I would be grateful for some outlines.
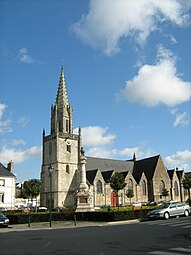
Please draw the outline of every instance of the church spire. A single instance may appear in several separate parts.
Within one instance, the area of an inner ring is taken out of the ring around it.
[[[58,89],[57,93],[56,102],[58,108],[67,107],[69,104],[68,98],[67,94],[66,85],[64,74],[64,70],[62,65],[61,72],[59,83]]]
[[[51,107],[51,134],[54,133],[65,133],[72,134],[73,130],[72,113],[72,107],[69,103],[68,97],[67,95],[66,84],[64,74],[64,70],[62,65],[58,88],[57,92],[56,101],[55,105]]]

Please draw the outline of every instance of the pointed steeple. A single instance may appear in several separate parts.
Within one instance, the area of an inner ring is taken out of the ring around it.
[[[56,101],[55,105],[51,107],[51,134],[54,133],[58,134],[59,133],[65,133],[72,134],[73,130],[72,113],[72,107],[69,103],[68,97],[67,95],[66,84],[64,76],[64,70],[62,65],[60,78],[57,92]]]
[[[64,74],[64,70],[62,65],[61,72],[59,83],[58,89],[57,93],[56,102],[58,108],[67,107],[69,104],[68,98],[67,94],[66,85]]]

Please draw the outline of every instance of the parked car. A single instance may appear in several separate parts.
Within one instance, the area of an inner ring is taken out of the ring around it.
[[[161,218],[168,219],[171,217],[175,216],[179,216],[183,215],[187,217],[191,212],[191,208],[187,205],[181,202],[165,202],[163,203],[155,209],[149,212],[148,215],[149,219]]]
[[[9,219],[0,211],[0,226],[8,227],[9,223]]]
[[[44,212],[48,210],[47,207],[42,206],[38,206],[40,207],[37,207],[37,211],[40,212]]]

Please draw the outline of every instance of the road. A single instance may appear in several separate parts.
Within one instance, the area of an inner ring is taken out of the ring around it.
[[[167,255],[186,255],[191,254],[191,216],[187,217],[175,218],[168,220],[161,220],[130,224],[101,226],[83,227],[56,229],[40,230],[34,230],[14,232],[0,232],[0,254],[7,255],[20,255],[24,254],[29,255],[37,254],[56,255],[130,255],[150,254]]]

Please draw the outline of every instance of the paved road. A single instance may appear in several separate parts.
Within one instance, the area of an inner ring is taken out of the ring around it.
[[[99,225],[88,225],[81,227],[65,227],[58,229],[54,229],[18,231],[0,232],[0,254],[7,255],[14,255],[21,254],[31,255],[35,254],[68,255],[136,255],[144,254],[169,255],[187,255],[191,254],[191,216],[187,218],[179,218],[171,219],[167,221],[163,220],[147,222],[127,224],[124,223],[119,225],[115,224]]]

